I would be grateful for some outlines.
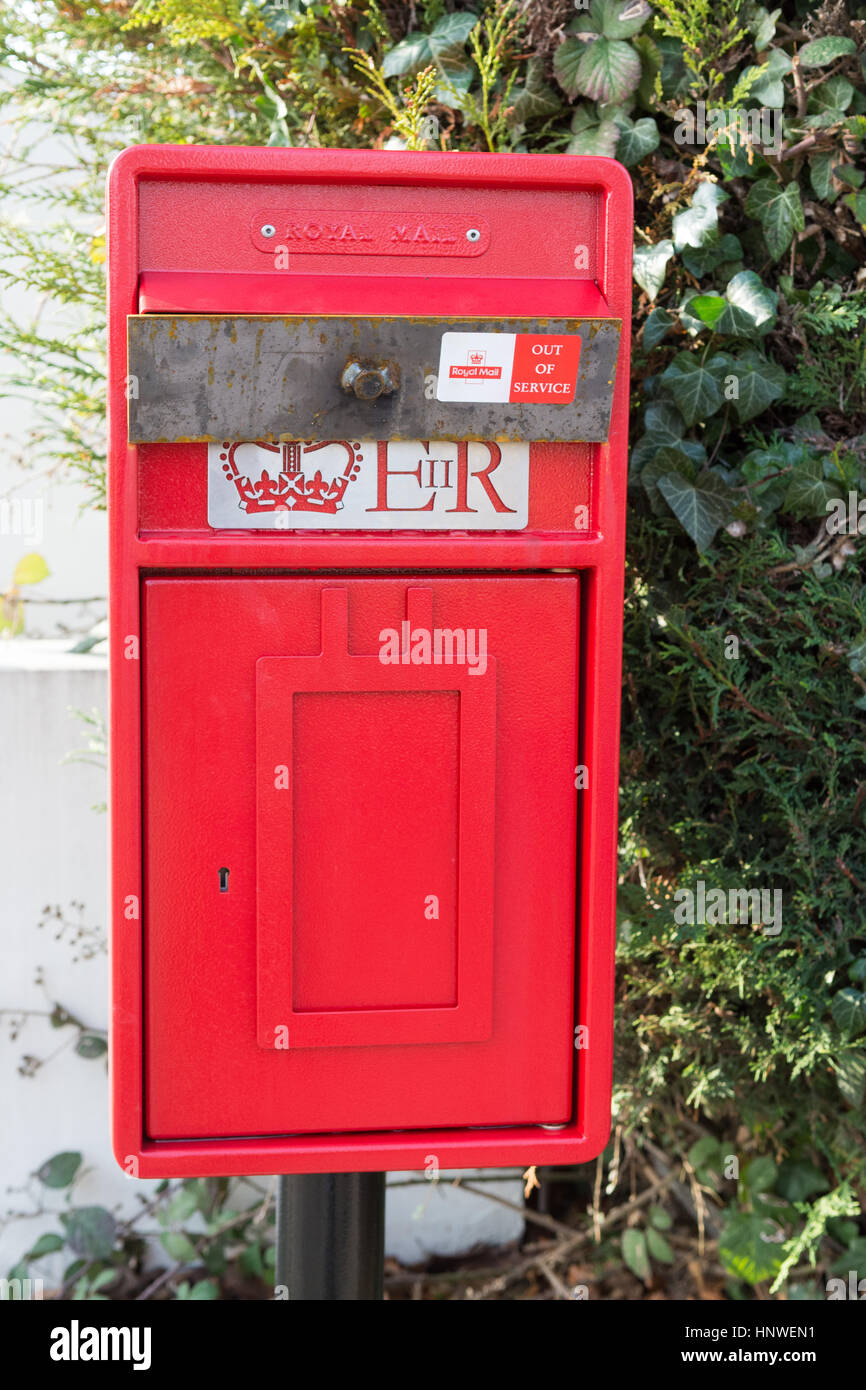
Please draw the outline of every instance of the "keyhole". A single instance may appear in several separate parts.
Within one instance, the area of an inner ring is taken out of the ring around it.
[[[222,893],[228,893],[228,887],[229,869],[225,867],[219,869],[219,891]]]

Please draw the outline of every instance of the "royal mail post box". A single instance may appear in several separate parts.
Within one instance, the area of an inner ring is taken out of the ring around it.
[[[112,1068],[115,1148],[120,1165],[136,1176],[368,1170],[587,1161],[605,1145],[609,1129],[617,775],[632,219],[630,178],[612,160],[555,156],[142,147],[117,158],[109,182],[110,344]]]

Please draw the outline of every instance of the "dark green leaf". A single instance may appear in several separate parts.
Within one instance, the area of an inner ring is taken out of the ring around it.
[[[674,317],[667,311],[661,308],[656,308],[651,311],[645,322],[642,335],[642,345],[648,351],[655,347],[666,335],[675,322]]]
[[[775,179],[761,178],[752,187],[746,200],[746,212],[759,219],[763,229],[768,250],[776,261],[789,247],[794,234],[803,230],[805,225],[799,187],[794,181],[782,187]]]
[[[429,64],[433,55],[428,35],[421,33],[413,33],[399,43],[385,55],[382,68],[385,77],[399,76],[413,72]]]
[[[104,1038],[95,1034],[85,1034],[81,1035],[76,1044],[75,1050],[78,1055],[87,1059],[95,1059],[104,1055],[107,1051],[107,1042]]]
[[[167,1253],[177,1262],[185,1264],[195,1261],[196,1257],[195,1247],[190,1239],[182,1232],[167,1232],[161,1236],[161,1242]]]
[[[742,259],[743,251],[739,238],[729,233],[719,236],[717,229],[715,234],[709,234],[700,247],[684,247],[681,254],[683,264],[697,278],[701,278],[710,271],[718,270],[722,266]]]
[[[770,1279],[778,1272],[782,1259],[779,1245],[770,1239],[775,1233],[774,1223],[757,1213],[734,1212],[726,1219],[719,1243],[719,1254],[727,1272],[751,1285]]]
[[[528,60],[524,86],[513,94],[510,118],[515,123],[523,124],[532,119],[548,117],[556,113],[561,105],[560,99],[546,81],[544,75],[544,64],[539,58],[533,57]]]
[[[661,1206],[656,1205],[651,1207],[648,1214],[651,1225],[657,1230],[662,1231],[669,1230],[673,1224],[673,1220],[669,1213]]]
[[[644,117],[635,122],[626,117],[621,119],[618,123],[620,131],[619,139],[616,149],[616,157],[627,167],[631,167],[657,148],[661,140],[655,120],[651,117]]]
[[[470,11],[444,14],[435,25],[429,36],[430,51],[436,59],[441,61],[446,56],[462,49],[469,35],[478,22],[478,16]]]
[[[649,1254],[655,1259],[668,1264],[673,1263],[674,1255],[670,1245],[661,1233],[656,1229],[649,1227],[646,1231],[646,1238]]]
[[[623,1257],[627,1265],[644,1283],[648,1283],[651,1277],[651,1268],[648,1253],[646,1235],[642,1230],[632,1228],[625,1231],[622,1237],[622,1247]]]
[[[786,1200],[793,1203],[805,1201],[809,1198],[829,1190],[829,1184],[823,1175],[811,1163],[786,1159],[780,1165],[776,1188],[777,1193]]]
[[[839,58],[856,52],[856,44],[852,38],[836,35],[827,35],[808,42],[799,50],[799,62],[801,67],[824,67]]]
[[[723,403],[723,396],[714,373],[694,355],[680,352],[662,375],[661,379],[669,388],[685,422],[689,426],[714,414]]]
[[[835,1067],[838,1087],[843,1097],[851,1106],[858,1108],[862,1105],[866,1088],[866,1051],[859,1049],[845,1051],[838,1060]]]
[[[775,1183],[778,1171],[776,1163],[769,1157],[764,1156],[752,1160],[746,1168],[743,1177],[743,1182],[750,1195],[771,1191]]]
[[[52,1233],[45,1233],[39,1237],[35,1244],[25,1257],[30,1261],[61,1250],[64,1245],[64,1238],[58,1234]]]
[[[851,987],[847,987],[834,994],[831,1003],[831,1013],[834,1021],[841,1031],[849,1037],[853,1037],[866,1030],[866,994]]]
[[[783,504],[785,510],[796,517],[826,516],[827,504],[837,493],[836,485],[824,479],[821,460],[808,456],[797,468],[788,484]]]
[[[784,393],[786,376],[783,368],[752,349],[739,355],[734,361],[732,374],[736,380],[730,383],[732,391],[735,385],[737,394],[731,397],[738,420],[742,423],[762,413],[772,402],[781,398]]]
[[[705,471],[692,484],[675,472],[658,479],[658,489],[700,552],[705,551],[712,542],[719,528],[732,520],[737,497],[717,475]]]
[[[57,1189],[68,1187],[75,1177],[82,1162],[82,1153],[70,1151],[56,1154],[42,1165],[37,1172],[37,1177],[47,1187]]]
[[[681,449],[673,447],[663,447],[658,450],[640,472],[640,478],[654,512],[658,515],[668,515],[668,506],[658,487],[659,479],[674,473],[680,474],[686,481],[691,482],[695,476],[695,468],[691,461]]]
[[[65,1219],[68,1244],[75,1253],[87,1259],[108,1259],[113,1251],[116,1228],[116,1223],[112,1214],[103,1207],[93,1206],[73,1209]]]

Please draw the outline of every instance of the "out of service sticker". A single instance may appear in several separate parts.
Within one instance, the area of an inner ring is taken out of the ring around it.
[[[492,402],[569,404],[575,399],[581,340],[577,335],[445,332],[442,337],[436,395],[438,400],[452,402]]]

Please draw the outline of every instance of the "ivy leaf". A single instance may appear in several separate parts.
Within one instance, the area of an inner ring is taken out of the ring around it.
[[[661,380],[669,387],[686,425],[691,425],[715,413],[723,403],[722,393],[715,375],[691,353],[683,352],[678,355],[661,376]]]
[[[719,1254],[723,1264],[731,1275],[752,1285],[765,1281],[777,1273],[782,1263],[782,1256],[778,1245],[769,1239],[775,1232],[774,1223],[757,1213],[734,1212],[726,1221],[719,1242]]]
[[[779,1195],[789,1202],[802,1202],[811,1197],[829,1190],[829,1184],[821,1173],[810,1163],[786,1159],[780,1166],[776,1189]]]
[[[434,57],[441,60],[446,54],[462,49],[469,35],[478,22],[478,15],[470,11],[465,12],[447,13],[440,18],[431,32],[429,38],[430,49]]]
[[[848,1103],[856,1108],[861,1107],[866,1091],[866,1051],[859,1049],[845,1051],[835,1064],[837,1084],[843,1097]]]
[[[411,34],[386,53],[382,65],[382,72],[386,78],[403,75],[417,70],[427,65],[433,56],[429,37],[421,32]]]
[[[694,542],[698,551],[702,553],[710,546],[719,528],[732,520],[737,497],[716,474],[705,472],[692,484],[679,474],[672,473],[658,479],[658,488],[679,521]]]
[[[855,90],[852,84],[840,74],[822,82],[811,95],[808,110],[832,112],[832,123],[842,119],[854,97]]]
[[[778,301],[777,293],[765,285],[754,270],[743,270],[730,280],[725,291],[725,299],[731,307],[731,322],[745,323],[745,328],[727,327],[727,320],[723,314],[724,323],[717,326],[717,330],[723,332],[737,332],[758,330],[765,333],[771,329],[775,321]]]
[[[687,269],[697,278],[701,278],[711,270],[715,270],[726,263],[742,261],[743,249],[738,238],[729,232],[719,237],[717,229],[715,233],[708,235],[700,247],[685,247],[682,251],[682,260]]]
[[[750,350],[739,355],[733,362],[733,374],[736,380],[737,393],[732,399],[737,418],[742,423],[762,413],[774,401],[782,397],[785,389],[786,373],[780,365],[769,360],[756,351]]]
[[[664,283],[667,265],[674,253],[674,245],[672,241],[665,239],[653,245],[636,247],[633,257],[633,271],[634,279],[648,295],[653,301]]]
[[[847,653],[849,668],[856,674],[862,674],[866,669],[866,636],[862,636],[850,646]],[[850,969],[851,978],[863,982],[866,977],[866,959],[862,958]]]
[[[628,1266],[644,1283],[648,1283],[651,1277],[651,1268],[647,1248],[646,1234],[641,1230],[632,1228],[625,1231],[622,1237],[622,1251],[624,1260]]]
[[[112,1253],[114,1245],[116,1226],[115,1218],[107,1209],[97,1206],[75,1208],[68,1216],[60,1217],[66,1227],[68,1245],[78,1255],[87,1259],[107,1259]]]
[[[658,486],[660,478],[677,473],[689,483],[694,480],[696,470],[688,456],[680,449],[668,446],[658,449],[651,459],[640,471],[640,479],[649,500],[653,512],[658,515],[668,515],[668,505]]]
[[[514,94],[509,118],[512,123],[524,124],[529,120],[551,116],[559,110],[561,103],[558,96],[545,80],[543,62],[537,57],[531,57],[527,64],[524,86]]]
[[[833,154],[818,154],[809,161],[809,181],[812,185],[813,190],[823,203],[832,203],[840,190],[834,188],[833,177]]]
[[[667,310],[660,308],[654,308],[647,318],[643,327],[642,340],[643,347],[648,351],[655,347],[664,338],[675,322],[674,317]]]
[[[718,230],[718,206],[730,196],[715,183],[704,179],[698,187],[693,197],[691,207],[675,215],[673,219],[672,230],[674,246],[678,252],[687,246],[700,247]]]
[[[827,504],[837,493],[836,486],[824,478],[822,461],[818,458],[807,457],[799,466],[790,481],[782,504],[785,511],[798,518],[804,517],[822,516],[826,514]]]
[[[782,187],[774,179],[762,178],[753,185],[746,200],[746,211],[759,220],[763,229],[768,250],[774,260],[778,260],[791,243],[794,233],[804,230],[805,223],[799,188],[795,181]]]
[[[687,307],[691,315],[696,315],[702,324],[714,328],[726,306],[726,301],[722,296],[714,295],[695,295],[689,299]]]
[[[616,149],[616,157],[628,168],[636,164],[659,146],[660,137],[655,120],[651,117],[644,117],[633,123],[629,117],[622,117],[618,123],[620,131],[619,139]]]
[[[866,956],[861,956],[849,967],[849,975],[851,979],[856,981],[861,984],[866,983]],[[866,640],[862,643],[863,651],[863,662],[866,666]]]
[[[70,1151],[58,1153],[41,1165],[36,1175],[43,1185],[49,1188],[56,1189],[67,1187],[71,1184],[77,1173],[82,1161],[82,1153]]]
[[[831,1003],[831,1013],[834,1021],[841,1031],[849,1037],[853,1037],[866,1030],[866,994],[853,988],[847,987],[834,994]]]
[[[684,430],[684,424],[680,415],[674,405],[667,401],[653,401],[646,408],[644,420],[647,434],[663,434],[667,437],[663,442],[674,443],[682,438]]]
[[[574,134],[566,152],[570,154],[587,155],[600,155],[612,158],[615,153],[619,134],[619,128],[613,119],[595,119],[585,107],[580,107],[572,120],[571,127]]]
[[[745,1170],[743,1177],[744,1185],[750,1195],[770,1191],[774,1187],[778,1171],[776,1163],[769,1157],[763,1156],[752,1160]]]
[[[755,7],[751,12],[751,17],[748,21],[748,26],[754,37],[754,48],[757,53],[761,53],[769,44],[775,34],[776,20],[782,12],[779,8],[771,13],[762,7]]]
[[[785,99],[785,93],[782,78],[792,70],[792,59],[781,49],[773,49],[767,56],[766,70],[751,86],[749,94],[750,102],[766,108],[783,108]]]
[[[856,43],[851,37],[829,35],[807,42],[799,51],[799,62],[801,67],[814,68],[826,66],[840,57],[851,55],[856,52]]]
[[[641,79],[636,94],[641,105],[645,107],[653,106],[656,77],[661,71],[663,59],[657,44],[649,35],[640,34],[633,41],[633,46],[638,53],[641,60]]]

